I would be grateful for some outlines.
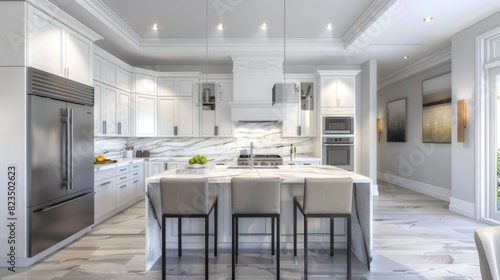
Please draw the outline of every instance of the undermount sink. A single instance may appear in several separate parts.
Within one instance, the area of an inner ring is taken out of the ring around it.
[[[280,169],[279,168],[278,166],[254,166],[253,169]],[[226,168],[229,169],[252,169],[250,166],[230,166]]]

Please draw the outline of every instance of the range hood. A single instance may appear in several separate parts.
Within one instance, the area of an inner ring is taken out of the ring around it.
[[[284,104],[276,103],[273,106],[273,88],[275,84],[283,82],[283,58],[269,57],[259,58],[237,57],[232,57],[233,61],[233,102],[230,103],[231,109],[231,118],[233,122],[258,121],[283,121],[286,117],[286,108]]]

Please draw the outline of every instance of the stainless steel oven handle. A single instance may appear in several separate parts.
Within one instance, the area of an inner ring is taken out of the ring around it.
[[[323,143],[323,146],[354,146],[354,144],[327,144]]]

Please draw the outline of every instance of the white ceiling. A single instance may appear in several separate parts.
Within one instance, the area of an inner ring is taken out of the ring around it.
[[[492,0],[326,0],[116,0],[49,0],[53,3],[101,35],[105,39],[95,42],[99,46],[133,66],[186,65],[204,65],[208,56],[208,63],[215,65],[226,65],[229,69],[232,64],[231,56],[281,56],[285,55],[287,65],[316,65],[321,69],[336,64],[360,64],[370,59],[377,60],[379,81],[431,56],[440,57],[442,61],[449,60],[449,48],[452,35],[493,14],[500,11],[500,1]],[[259,29],[263,21],[269,25],[269,30]],[[150,27],[156,22],[160,28],[156,32]],[[215,27],[222,22],[226,28],[221,31]],[[424,22],[423,18],[429,16],[435,19],[431,22]],[[328,22],[333,25],[332,31],[325,28]],[[406,61],[402,56],[410,56]]]

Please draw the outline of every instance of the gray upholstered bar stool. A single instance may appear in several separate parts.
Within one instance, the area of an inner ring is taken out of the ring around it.
[[[160,183],[162,214],[162,279],[166,278],[166,218],[178,218],[178,257],[182,256],[182,218],[205,218],[205,279],[208,279],[209,274],[208,267],[209,255],[208,257],[209,237],[209,215],[214,209],[214,256],[217,256],[217,227],[218,203],[217,196],[213,195],[209,195],[208,183],[206,179],[202,178],[161,178]]]
[[[293,219],[294,229],[293,233],[294,247],[294,256],[297,257],[297,209],[299,209],[304,216],[304,280],[308,278],[308,235],[307,222],[308,218],[330,218],[330,256],[333,256],[333,218],[343,217],[347,219],[347,279],[351,279],[351,214],[353,187],[353,181],[349,178],[306,178],[304,186],[304,194],[300,195],[294,196]]]
[[[487,226],[489,227],[478,228],[474,233],[474,237],[476,245],[478,251],[481,275],[483,280],[500,280],[500,226]]]
[[[235,279],[235,275],[236,259],[238,255],[238,218],[271,218],[271,250],[273,256],[275,249],[275,238],[277,246],[276,253],[277,279],[280,279],[280,220],[281,198],[281,179],[277,178],[233,178],[231,182],[232,218],[232,279]]]

